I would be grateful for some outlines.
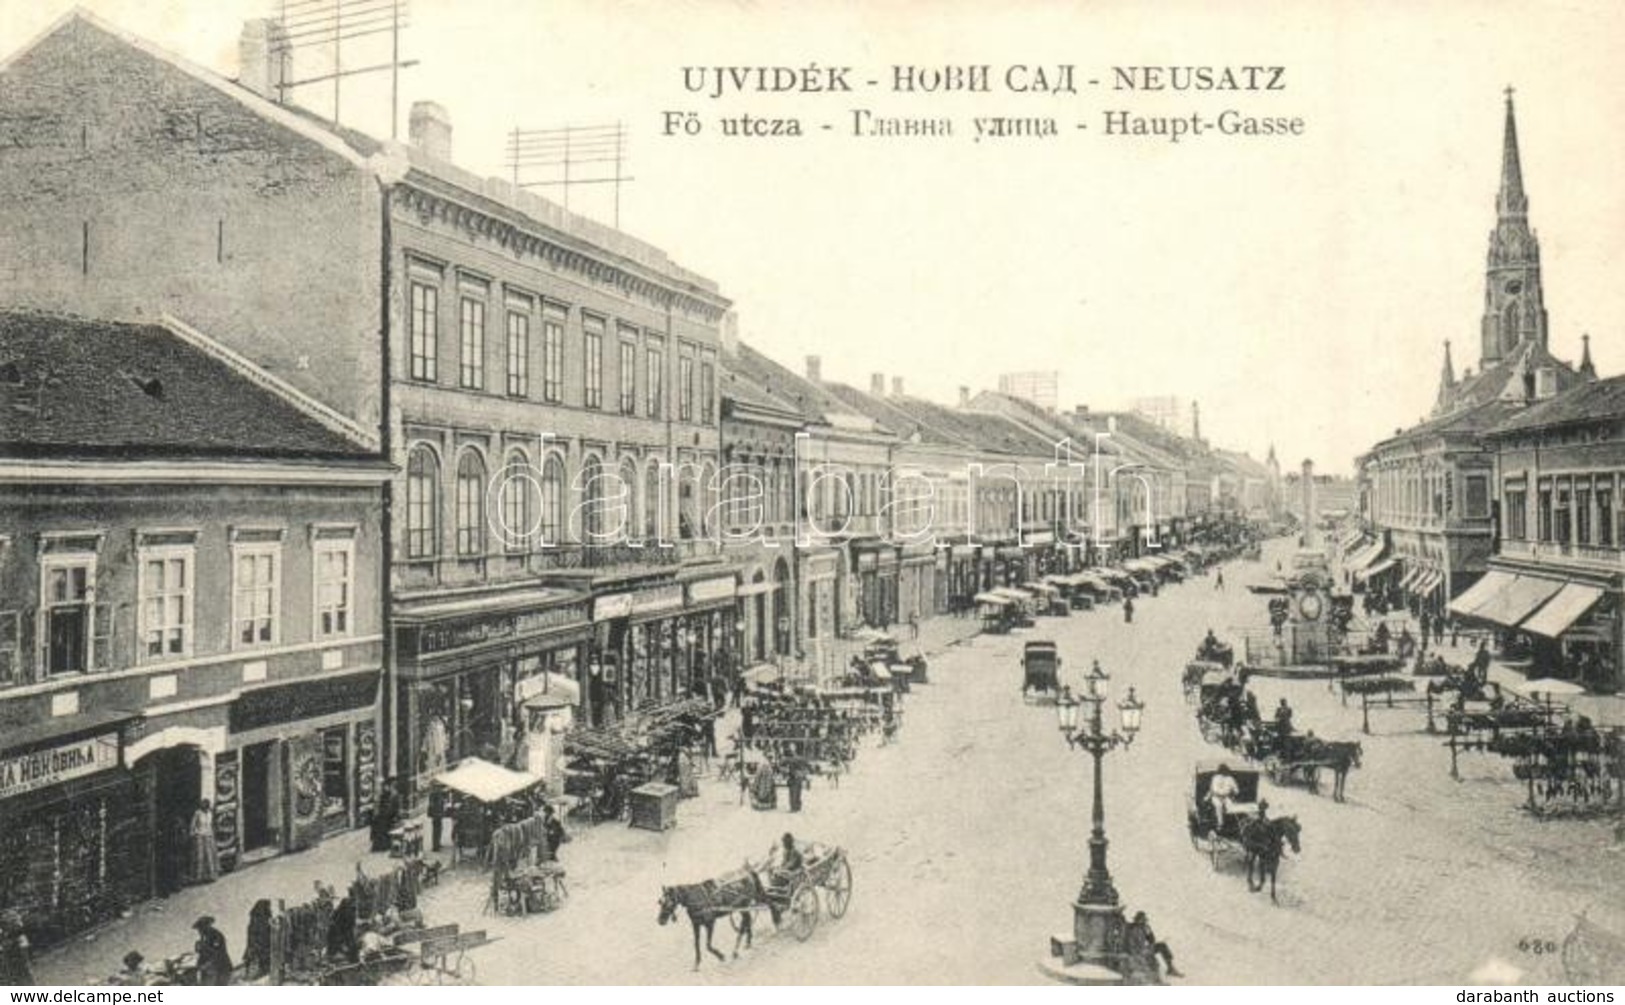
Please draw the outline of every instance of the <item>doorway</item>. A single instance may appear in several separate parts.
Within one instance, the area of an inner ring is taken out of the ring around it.
[[[180,746],[158,751],[150,755],[148,761],[152,775],[153,846],[152,869],[154,894],[167,897],[187,885],[191,820],[202,798],[202,754],[196,747]]]
[[[246,855],[275,844],[276,836],[271,814],[272,767],[275,762],[276,740],[244,747],[242,755],[242,792],[243,850]]]

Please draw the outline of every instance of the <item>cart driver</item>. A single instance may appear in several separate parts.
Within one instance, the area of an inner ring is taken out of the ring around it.
[[[1229,806],[1239,797],[1240,789],[1227,764],[1220,764],[1210,781],[1208,796],[1209,802],[1215,812],[1216,826],[1220,829],[1224,828],[1228,814]]]
[[[787,832],[782,836],[780,844],[770,851],[768,861],[769,889],[781,895],[787,894],[804,869],[804,860],[792,834]]]

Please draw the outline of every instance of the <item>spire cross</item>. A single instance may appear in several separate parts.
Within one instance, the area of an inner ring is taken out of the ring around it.
[[[1508,101],[1510,102],[1514,94],[1515,90],[1512,86],[1508,86],[1504,89],[1504,93]]]

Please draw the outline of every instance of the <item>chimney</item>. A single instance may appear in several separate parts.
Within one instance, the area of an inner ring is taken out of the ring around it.
[[[1200,416],[1199,403],[1192,401],[1192,437],[1197,443],[1201,443]]]
[[[411,143],[430,156],[442,161],[451,162],[452,148],[452,126],[449,114],[440,104],[420,100],[412,105],[409,122],[409,135]]]
[[[239,39],[239,84],[260,96],[278,102],[281,97],[279,85],[288,80],[288,40],[286,30],[273,19],[256,18],[246,21]]]
[[[899,398],[904,396],[904,383],[903,378],[894,376],[892,379],[892,396]]]
[[[821,369],[821,357],[816,355],[809,355],[805,357],[805,376],[807,380],[815,384],[822,384]]]
[[[970,405],[970,390],[968,386],[961,386],[958,388],[959,400],[959,407],[962,409],[968,409]]]
[[[1074,415],[1081,419],[1087,420],[1091,414],[1088,406],[1084,404],[1079,404],[1074,406]]]
[[[870,394],[875,397],[885,397],[885,378],[883,374],[874,372],[871,376]]]

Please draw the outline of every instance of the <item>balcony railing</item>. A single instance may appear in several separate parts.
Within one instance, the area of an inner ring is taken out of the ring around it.
[[[1625,549],[1612,546],[1582,545],[1565,542],[1540,542],[1523,540],[1503,539],[1500,544],[1500,553],[1506,557],[1534,560],[1567,559],[1596,565],[1625,566]]]

